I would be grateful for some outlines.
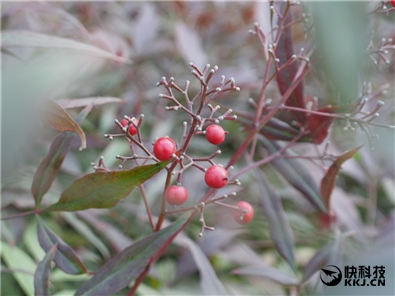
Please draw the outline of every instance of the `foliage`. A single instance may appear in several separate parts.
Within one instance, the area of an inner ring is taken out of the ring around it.
[[[152,295],[203,294],[314,295],[332,293],[319,280],[319,269],[329,264],[343,266],[349,262],[386,265],[386,279],[394,278],[393,260],[395,204],[394,139],[394,48],[393,17],[395,9],[390,2],[319,3],[284,1],[225,3],[171,2],[115,2],[4,3],[2,18],[3,99],[2,164],[2,295]],[[187,201],[176,206],[166,203],[166,190],[171,187],[187,189]],[[157,137],[177,145],[164,160],[152,149]],[[251,214],[235,204],[252,205],[254,216],[249,224],[234,220]],[[209,167],[221,172],[205,182]],[[382,251],[370,260],[363,259],[377,249]],[[381,293],[394,294],[388,285]],[[206,128],[217,129],[206,138]],[[369,287],[365,292],[371,294],[378,292]]]

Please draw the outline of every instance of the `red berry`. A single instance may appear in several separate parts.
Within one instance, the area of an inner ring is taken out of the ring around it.
[[[132,136],[133,135],[137,134],[137,130],[133,124],[130,124],[129,127],[129,132]],[[129,121],[126,119],[124,119],[120,122],[122,126],[125,126],[129,124]],[[139,120],[135,119],[134,118],[133,122],[137,127],[138,122],[138,121]]]
[[[205,174],[205,181],[208,186],[214,188],[220,188],[224,187],[227,183],[228,179],[228,173],[226,169],[220,166],[218,166],[214,165],[207,169],[206,173]]]
[[[222,127],[216,124],[210,124],[206,129],[206,139],[212,144],[216,145],[220,144],[224,141],[225,137],[225,133],[226,134]]]
[[[391,3],[394,8],[395,6],[395,0],[391,0]]]
[[[185,187],[181,186],[177,186],[173,185],[173,186],[168,187],[165,193],[165,198],[167,202],[171,205],[181,205],[187,200],[188,196],[188,192]]]
[[[174,141],[171,138],[167,137],[162,137],[158,139],[157,139],[155,143],[154,142],[153,152],[156,158],[162,161],[164,161],[169,160],[176,151],[176,145]]]
[[[244,210],[247,212],[243,214],[239,211],[235,209],[233,211],[233,216],[236,222],[240,224],[248,224],[252,219],[254,215],[254,210],[251,204],[245,201],[241,201],[235,204],[237,205],[235,206],[239,207],[240,210]]]

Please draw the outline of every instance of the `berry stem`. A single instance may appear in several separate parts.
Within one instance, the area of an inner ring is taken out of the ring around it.
[[[147,198],[145,189],[143,185],[140,185],[138,186],[141,194],[143,198],[144,204],[146,208],[147,213],[150,225],[153,231],[155,231],[155,226],[152,218],[152,214]]]

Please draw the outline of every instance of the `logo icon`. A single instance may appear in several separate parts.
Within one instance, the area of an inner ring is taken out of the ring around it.
[[[339,284],[342,278],[342,274],[339,268],[333,265],[327,265],[326,267],[321,269],[322,271],[320,277],[322,282],[327,286],[335,286]]]

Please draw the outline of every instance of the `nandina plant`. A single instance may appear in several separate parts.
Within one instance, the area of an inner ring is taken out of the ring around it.
[[[190,77],[161,77],[162,73],[155,73],[160,94],[155,97],[152,92],[134,108],[122,109],[110,128],[107,116],[103,116],[106,128],[104,139],[111,141],[97,162],[90,163],[94,171],[79,176],[69,183],[61,184],[61,193],[47,200],[51,186],[61,179],[60,167],[69,151],[75,134],[79,135],[80,149],[90,149],[83,123],[96,105],[121,102],[114,98],[71,100],[47,100],[42,115],[42,121],[60,132],[53,140],[48,152],[35,170],[30,191],[34,199],[33,210],[3,217],[8,220],[35,214],[35,235],[45,255],[34,268],[34,294],[47,295],[55,288],[49,284],[52,262],[61,271],[70,275],[86,274],[87,279],[75,286],[75,295],[143,294],[143,289],[152,281],[155,268],[165,256],[169,260],[174,256],[174,244],[188,249],[196,266],[188,263],[188,268],[200,270],[201,290],[210,295],[229,294],[233,286],[227,281],[221,282],[215,272],[222,265],[207,257],[222,249],[228,250],[222,258],[231,258],[225,273],[230,279],[257,276],[274,281],[285,292],[293,295],[316,294],[312,279],[322,266],[343,262],[342,245],[351,236],[349,245],[365,236],[356,222],[347,224],[341,209],[351,207],[354,218],[357,206],[339,204],[334,193],[340,194],[335,180],[340,176],[341,166],[348,160],[362,157],[359,144],[331,153],[332,144],[328,141],[339,125],[345,131],[352,131],[358,128],[367,135],[369,146],[374,147],[373,127],[394,128],[389,124],[376,121],[379,117],[389,85],[357,81],[366,74],[360,68],[347,82],[350,93],[345,92],[338,77],[333,78],[331,68],[325,73],[326,52],[320,48],[320,18],[310,21],[309,8],[292,1],[277,2],[268,1],[265,16],[269,21],[268,27],[256,23],[249,27],[251,50],[259,51],[252,62],[259,67],[259,74],[254,80],[235,84],[236,80],[219,72],[227,63],[214,66],[189,63]],[[79,248],[66,241],[56,222],[63,219],[80,230],[103,253],[103,259],[94,266]],[[378,42],[373,37],[353,53],[375,65],[390,64],[387,52],[395,47],[391,36]],[[232,250],[229,241],[245,234],[233,231],[228,235],[224,224],[250,231],[250,242],[256,238],[255,251],[243,241],[238,249]],[[114,54],[89,46],[82,48],[118,62],[129,62],[121,45]],[[109,250],[78,222],[81,216],[104,235],[114,249]],[[261,244],[270,249],[273,261],[282,261],[274,269],[259,261]],[[19,255],[7,244],[2,255],[5,263],[12,270],[17,267],[10,258]],[[131,239],[109,223],[111,218],[138,233]],[[126,77],[144,81],[141,66],[135,61]],[[302,223],[315,225],[316,229],[307,240],[296,228]],[[144,65],[144,46],[137,44],[146,37],[136,34],[133,46]],[[372,10],[372,15],[394,13],[389,1]],[[367,215],[372,227],[375,223],[377,206],[371,200]],[[315,249],[309,258],[300,259],[299,244]],[[141,18],[152,21],[152,6],[146,6]],[[179,25],[176,34],[196,37],[184,27]],[[89,8],[77,6],[81,18],[90,12]],[[127,152],[114,149],[118,143],[126,144]],[[181,49],[188,45],[182,44],[179,49],[184,55],[196,48]],[[301,42],[291,33],[302,29]],[[204,244],[208,240],[216,242],[208,251]],[[200,23],[214,21],[208,13]],[[68,109],[83,107],[79,113],[72,114]],[[141,207],[132,207],[134,197],[141,203]],[[88,152],[84,157],[92,161],[96,158]],[[244,256],[240,250],[246,250],[255,256]],[[172,66],[162,71],[172,76]],[[141,115],[140,104],[149,111]],[[174,124],[164,132],[167,122]],[[308,164],[312,164],[320,173],[316,173]],[[263,293],[256,285],[254,293]],[[13,191],[13,187],[3,190],[8,193]],[[242,48],[250,45],[237,42]],[[99,219],[102,214],[108,221]],[[324,94],[329,98],[319,100]],[[339,101],[338,96],[348,97]]]

